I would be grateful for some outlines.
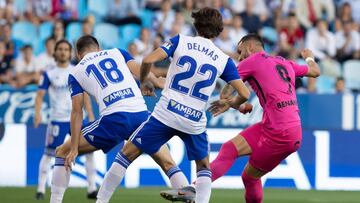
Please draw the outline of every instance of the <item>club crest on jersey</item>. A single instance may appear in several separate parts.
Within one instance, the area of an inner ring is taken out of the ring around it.
[[[171,99],[168,105],[167,109],[181,116],[193,121],[198,122],[199,122],[202,117],[202,112],[182,104],[176,101]]]
[[[135,96],[131,88],[127,88],[122,90],[116,91],[107,96],[103,99],[105,106],[108,106],[118,101],[128,98],[133,97]]]

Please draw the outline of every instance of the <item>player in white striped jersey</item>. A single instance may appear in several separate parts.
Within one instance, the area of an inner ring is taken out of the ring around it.
[[[76,46],[77,53],[80,60],[77,66],[71,69],[68,81],[70,88],[72,102],[71,125],[71,139],[56,149],[56,157],[51,192],[51,203],[62,202],[65,191],[69,183],[70,171],[73,163],[78,154],[82,154],[92,152],[100,149],[106,153],[115,146],[128,139],[132,133],[138,129],[148,118],[149,114],[148,110],[140,90],[132,74],[139,76],[139,67],[127,51],[117,48],[106,50],[100,50],[96,38],[89,36],[83,36],[77,41]],[[164,145],[159,152],[153,156],[154,160],[159,164],[164,171],[169,176],[172,187],[177,188],[188,184],[187,179],[172,159],[166,145]],[[99,105],[100,117],[99,119],[81,128],[82,110],[85,92],[94,97]],[[121,163],[126,163],[129,161],[117,155],[114,162]],[[160,80],[152,75],[150,79],[161,87]],[[116,172],[107,176],[117,176]]]
[[[207,140],[205,111],[207,102],[215,87],[215,81],[220,78],[227,82],[237,90],[239,96],[233,98],[240,103],[245,102],[248,98],[250,93],[238,75],[236,67],[232,60],[218,48],[213,44],[212,39],[218,36],[223,28],[222,17],[218,10],[210,8],[204,8],[192,14],[194,20],[194,24],[199,36],[193,37],[178,35],[171,39],[161,47],[157,49],[144,58],[141,69],[141,88],[144,94],[153,94],[153,89],[149,87],[151,83],[147,78],[153,63],[167,58],[172,56],[172,61],[169,68],[164,89],[161,97],[148,121],[131,137],[131,141],[126,144],[119,154],[121,158],[127,160],[126,164],[114,162],[108,173],[113,173],[122,174],[115,179],[106,177],[99,191],[97,203],[107,203],[115,189],[112,185],[117,185],[122,179],[128,166],[143,152],[151,155],[158,152],[161,146],[177,134],[184,142],[186,147],[189,160],[195,160],[197,167],[196,192],[195,203],[206,203],[210,201],[211,187],[211,172],[209,166],[209,144]]]
[[[41,122],[41,110],[44,97],[47,91],[49,93],[50,107],[50,121],[47,128],[45,146],[45,150],[40,162],[39,169],[38,186],[36,195],[36,199],[43,199],[46,188],[46,181],[49,170],[51,168],[56,147],[57,147],[64,143],[65,138],[70,132],[70,115],[72,106],[70,94],[68,90],[69,88],[67,81],[70,73],[70,69],[73,67],[70,63],[71,55],[71,44],[65,40],[61,40],[56,43],[54,57],[56,60],[56,65],[51,68],[43,74],[40,82],[35,101],[35,107],[34,126],[38,127]],[[96,172],[93,153],[91,153],[86,155],[86,160],[85,165],[88,183],[88,198],[96,198],[97,190],[95,179]],[[85,106],[89,116],[90,121],[94,120],[90,102],[88,98]]]

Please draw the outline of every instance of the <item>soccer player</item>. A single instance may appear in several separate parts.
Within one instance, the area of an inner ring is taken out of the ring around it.
[[[55,149],[63,143],[66,135],[70,133],[70,125],[71,99],[67,82],[70,71],[72,67],[70,63],[72,46],[65,40],[61,40],[56,43],[54,57],[56,61],[56,65],[44,73],[40,82],[39,89],[37,92],[35,102],[35,107],[34,126],[38,127],[42,120],[41,113],[42,105],[44,96],[48,90],[50,101],[50,122],[47,129],[46,135],[45,150],[42,156],[39,167],[38,186],[36,195],[36,199],[40,200],[44,198],[46,187],[46,182],[49,170],[51,167],[55,153]],[[96,171],[93,154],[91,153],[86,155],[86,159],[85,166],[87,175],[88,187],[88,198],[96,198],[97,190],[95,179]],[[89,99],[88,98],[85,106],[89,116],[89,120],[94,120],[94,117]]]
[[[247,203],[258,203],[262,202],[263,196],[262,183],[260,178],[271,171],[285,159],[289,155],[298,150],[302,141],[302,131],[295,89],[295,78],[304,76],[311,77],[317,77],[321,74],[317,64],[314,60],[314,55],[310,50],[306,49],[300,53],[307,63],[307,65],[299,65],[292,61],[290,61],[278,56],[271,56],[264,51],[264,47],[262,39],[257,34],[249,34],[241,39],[238,48],[241,62],[238,66],[238,73],[243,80],[248,82],[258,97],[261,105],[264,111],[262,121],[245,129],[239,134],[229,141],[223,144],[216,159],[211,163],[212,177],[212,182],[225,174],[239,156],[249,155],[249,161],[245,167],[242,174],[242,178],[245,188],[245,198]],[[226,85],[221,94],[221,99],[213,103],[209,109],[215,117],[216,116],[226,111],[231,107],[245,114],[252,111],[252,105],[247,103],[242,105],[231,97],[232,88]],[[183,196],[183,201],[187,198]]]
[[[193,13],[194,23],[198,36],[194,37],[179,35],[172,38],[168,42],[145,57],[142,63],[141,72],[141,88],[144,95],[151,95],[153,90],[147,76],[153,63],[172,57],[165,84],[161,97],[148,121],[138,129],[117,156],[120,161],[113,162],[98,193],[98,203],[105,203],[109,201],[113,193],[125,174],[127,167],[143,152],[151,155],[158,152],[161,146],[174,136],[179,136],[184,142],[187,149],[188,159],[196,162],[197,173],[195,202],[200,203],[209,203],[211,192],[211,172],[209,166],[209,144],[207,140],[205,110],[207,102],[215,87],[215,81],[220,77],[237,90],[238,94],[234,99],[241,104],[249,98],[249,92],[237,73],[235,65],[231,59],[212,43],[212,39],[218,36],[223,29],[223,23],[221,15],[218,10],[210,8],[204,8]]]
[[[86,35],[77,40],[76,46],[77,54],[80,61],[76,67],[70,69],[70,74],[68,80],[70,88],[72,102],[71,121],[71,140],[68,140],[56,149],[56,156],[51,189],[51,203],[62,202],[65,191],[69,184],[70,172],[75,159],[80,154],[84,154],[95,151],[100,149],[106,153],[116,145],[129,138],[132,133],[144,122],[148,119],[149,114],[140,90],[132,74],[139,76],[140,74],[139,67],[127,51],[119,49],[113,49],[100,51],[98,41],[92,36]],[[158,153],[153,155],[154,159],[168,175],[173,188],[178,188],[188,184],[186,177],[176,165],[172,159],[168,148],[165,144]],[[93,96],[98,103],[101,117],[97,120],[86,125],[81,130],[82,122],[84,95],[85,92]],[[161,87],[161,80],[150,75],[149,80]],[[117,156],[115,161],[126,164],[127,160]]]

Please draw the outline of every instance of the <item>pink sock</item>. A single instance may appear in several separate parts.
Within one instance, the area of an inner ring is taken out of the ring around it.
[[[238,153],[236,147],[232,141],[228,141],[222,145],[218,155],[215,160],[211,162],[210,166],[212,173],[212,181],[214,181],[225,174],[230,168],[233,164],[238,156]]]
[[[261,179],[258,179],[248,176],[244,170],[242,174],[242,179],[245,186],[245,197],[246,203],[261,203],[263,198],[263,192],[262,188]]]

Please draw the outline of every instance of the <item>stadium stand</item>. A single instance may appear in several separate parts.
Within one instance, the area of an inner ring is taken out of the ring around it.
[[[137,16],[141,21],[141,26],[135,24],[115,25],[107,23],[106,19],[109,10],[108,5],[122,6],[118,1],[108,0],[104,1],[92,0],[77,0],[69,6],[75,13],[71,19],[64,17],[65,11],[58,13],[51,12],[45,15],[44,21],[38,24],[29,17],[29,7],[36,6],[36,1],[15,0],[13,6],[14,11],[10,17],[1,16],[3,24],[11,24],[11,39],[16,46],[14,52],[19,53],[22,46],[29,44],[33,47],[35,56],[45,50],[44,41],[52,35],[55,20],[60,19],[64,21],[65,27],[65,38],[73,43],[84,33],[82,21],[86,20],[90,27],[87,32],[91,32],[98,38],[104,48],[117,47],[127,49],[128,45],[140,38],[140,32],[142,28],[149,28],[152,42],[159,33],[167,40],[176,33],[195,34],[191,24],[191,10],[205,6],[214,6],[210,1],[173,1],[171,12],[176,12],[175,17],[171,15],[172,26],[170,30],[162,30],[154,26],[153,19],[162,19],[163,11],[159,9],[163,5],[144,0],[136,0],[136,11],[129,11],[128,16]],[[239,16],[244,12],[253,12],[261,21],[261,28],[259,32],[265,39],[265,48],[273,54],[297,60],[300,50],[306,48],[307,34],[317,32],[314,19],[305,19],[299,16],[297,4],[303,9],[310,9],[307,5],[295,0],[288,1],[270,0],[256,0],[254,8],[246,7],[245,1],[223,0],[219,8],[226,19],[230,17]],[[337,60],[338,54],[334,56],[329,55],[319,60],[323,75],[317,82],[317,93],[328,93],[335,92],[334,80],[339,77],[344,77],[347,88],[353,90],[360,89],[360,84],[354,76],[358,74],[360,53],[360,47],[352,46],[353,55],[345,62],[341,59]],[[328,25],[328,31],[332,34],[341,33],[344,24],[352,24],[353,35],[360,39],[358,10],[358,6],[352,6],[354,1],[334,0],[328,6],[317,2],[312,6],[320,6],[324,7],[324,16],[314,16],[326,21]],[[229,54],[236,60],[236,43]],[[326,38],[318,40],[319,47],[326,45]],[[232,23],[226,25],[234,33],[241,31],[234,30]],[[337,47],[337,52],[346,51],[347,47]],[[60,2],[60,6],[65,6],[65,1],[52,1],[52,3]],[[307,88],[307,81],[303,81],[302,89]],[[140,62],[145,52],[137,56]],[[1,38],[5,40],[5,33]],[[310,21],[313,26],[308,26]],[[299,25],[290,26],[294,23]]]
[[[343,73],[347,88],[357,90],[359,91],[360,89],[360,61],[358,60],[348,60],[350,61],[346,61],[343,66],[344,71]]]

